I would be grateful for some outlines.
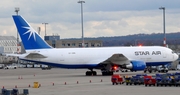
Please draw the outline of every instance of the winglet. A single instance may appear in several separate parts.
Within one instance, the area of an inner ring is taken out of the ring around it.
[[[14,15],[12,16],[14,20],[14,21],[20,36],[23,43],[24,47],[27,52],[27,50],[40,49],[44,49],[53,48],[47,44],[40,36],[28,23],[24,18],[19,15]]]

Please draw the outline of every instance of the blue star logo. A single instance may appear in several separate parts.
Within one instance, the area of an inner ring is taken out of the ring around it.
[[[35,37],[36,32],[33,28],[29,26],[30,27],[24,27],[22,28],[29,29],[22,35],[28,34],[26,33],[30,33],[28,39],[29,40],[32,35],[34,39],[36,42],[36,35]]]

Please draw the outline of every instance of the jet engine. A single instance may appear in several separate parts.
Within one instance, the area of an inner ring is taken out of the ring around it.
[[[134,71],[143,70],[145,69],[146,65],[146,63],[142,61],[131,61],[131,63],[125,66],[127,69],[130,69]]]

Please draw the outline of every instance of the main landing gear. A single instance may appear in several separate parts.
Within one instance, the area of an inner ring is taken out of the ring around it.
[[[105,76],[109,75],[113,75],[113,71],[102,71],[102,75]]]
[[[86,76],[96,76],[97,74],[97,72],[92,70],[91,68],[90,71],[86,71]],[[103,76],[113,75],[113,71],[103,70],[101,70]]]
[[[97,74],[97,72],[92,70],[91,68],[90,71],[86,71],[86,76],[93,76],[91,75],[96,76]]]
[[[105,69],[101,69],[102,75],[105,76],[109,75],[113,75],[113,72],[115,71]]]

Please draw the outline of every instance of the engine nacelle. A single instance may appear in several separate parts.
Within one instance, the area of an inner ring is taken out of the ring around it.
[[[132,71],[144,70],[146,66],[146,63],[142,61],[130,61],[132,62],[128,65],[126,65],[126,68],[129,69],[134,70]]]

